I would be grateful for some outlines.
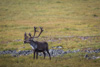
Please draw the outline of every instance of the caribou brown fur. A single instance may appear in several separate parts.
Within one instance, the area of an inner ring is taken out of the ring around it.
[[[46,55],[45,51],[47,51],[47,52],[49,55],[50,60],[51,58],[48,47],[48,43],[46,42],[44,42],[34,41],[34,38],[37,38],[40,36],[43,31],[43,28],[41,26],[40,29],[41,30],[38,36],[36,37],[35,36],[36,31],[37,32],[36,28],[37,30],[37,27],[34,27],[34,35],[32,36],[30,32],[28,37],[26,33],[24,35],[24,43],[29,43],[32,48],[34,52],[34,60],[35,58],[35,53],[36,55],[36,59],[38,59],[38,52],[43,52],[44,56],[44,60]]]

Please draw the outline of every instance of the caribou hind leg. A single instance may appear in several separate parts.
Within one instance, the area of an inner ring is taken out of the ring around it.
[[[51,56],[48,49],[47,48],[47,52],[49,55],[50,60],[51,60]]]
[[[47,53],[43,52],[44,56],[44,60],[46,55],[46,54]]]
[[[33,57],[35,60],[35,50],[34,53],[34,57]]]
[[[36,59],[38,59],[38,50],[36,53]]]

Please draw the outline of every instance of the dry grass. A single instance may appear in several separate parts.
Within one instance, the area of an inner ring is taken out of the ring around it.
[[[63,50],[72,49],[70,50],[86,48],[91,48],[95,49],[100,48],[100,36],[99,38],[100,34],[100,1],[98,0],[0,0],[0,50],[6,50],[10,49],[17,50],[24,50],[31,49],[31,47],[27,44],[23,45],[23,36],[24,32],[29,32],[33,33],[33,26],[42,26],[44,29],[44,31],[40,37],[39,41],[47,41],[53,38],[56,38],[57,40],[58,41],[52,42],[48,42],[49,44],[49,48],[51,48],[53,46],[57,46],[61,45],[63,48]],[[46,59],[47,60],[42,60],[44,62],[41,62],[41,58],[38,60],[34,60],[30,59],[32,58],[31,56],[19,57],[20,58],[19,61],[21,63],[17,63],[17,58],[14,58],[10,56],[4,56],[3,59],[0,55],[0,62],[2,61],[4,62],[0,63],[0,66],[4,67],[8,66],[9,67],[17,67],[22,66],[27,67],[28,65],[31,67],[35,66],[40,67],[63,67],[98,67],[100,66],[99,61],[100,63],[100,60],[97,60],[95,63],[94,60],[87,60],[82,58],[78,58],[74,57],[75,58],[65,60],[66,56],[65,58],[54,58],[50,61]],[[76,37],[70,38],[65,38],[65,36],[97,36],[97,37],[84,40],[81,39]],[[43,38],[45,37],[49,37],[47,39]],[[24,46],[27,48],[20,48]],[[16,41],[20,39],[22,41]],[[61,38],[60,42],[59,39],[59,38]]]
[[[37,60],[33,59],[35,60],[32,59],[32,55],[28,56],[12,57],[7,55],[8,56],[0,56],[0,63],[1,61],[0,66],[3,67],[99,67],[100,66],[99,62],[100,64],[100,59],[94,60],[90,60],[83,58],[84,53],[80,53],[76,54],[68,54],[62,57],[51,58],[53,59],[51,60],[50,61],[48,57],[45,58],[47,59],[43,59],[43,57],[39,57],[39,59]]]

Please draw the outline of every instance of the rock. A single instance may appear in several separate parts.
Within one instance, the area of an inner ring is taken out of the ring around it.
[[[87,53],[84,57],[84,58],[88,58],[89,57]]]
[[[43,53],[40,53],[37,55],[42,56],[43,56]]]
[[[95,59],[99,59],[100,57],[100,56],[96,57],[96,56],[89,57],[87,54],[83,57],[86,58],[89,60],[89,59],[93,59],[94,60]]]
[[[62,50],[57,50],[58,54],[63,54],[65,52]]]
[[[53,49],[57,48],[55,49],[61,49],[63,47],[61,46],[55,46],[57,47],[52,47]]]
[[[52,56],[54,49],[50,49],[49,51]]]
[[[57,46],[56,48],[61,49],[62,47],[61,46]]]
[[[95,53],[99,53],[100,51],[100,49],[98,49],[94,50]]]
[[[90,57],[86,58],[89,60],[92,58]]]
[[[10,56],[17,57],[19,56],[15,54],[13,54]]]
[[[56,56],[63,54],[64,54],[64,51],[60,49],[50,49],[49,51],[51,56],[53,57]],[[47,51],[46,54],[48,57]],[[41,54],[40,53],[40,55],[41,55]]]
[[[74,50],[71,52],[76,53],[77,53],[77,50]]]
[[[20,56],[23,55],[28,55],[33,53],[33,51],[31,50],[22,50],[24,51],[19,50],[18,52],[15,50],[8,50],[4,51],[0,51],[0,55],[4,54],[2,55],[6,54],[10,54],[14,57]],[[53,57],[60,56],[58,55],[63,56],[64,54],[73,53],[81,52],[81,50],[80,49],[71,51],[71,50],[64,51],[61,49],[50,49],[49,51],[51,56]],[[92,50],[90,50],[90,48],[86,50],[85,51],[85,52],[92,53],[96,53],[100,52],[100,49]],[[84,57],[84,58],[88,58],[89,60],[89,58],[93,59],[100,58],[100,57],[94,57],[96,56],[90,57],[89,57],[87,53]],[[39,56],[43,56],[43,53],[39,53]],[[46,56],[49,56],[47,52],[45,50]],[[57,46],[57,48],[63,48],[61,46]]]
[[[66,51],[62,54],[67,54],[67,51]]]
[[[83,40],[86,40],[90,37],[86,36],[87,37],[80,36],[82,37],[78,37]]]
[[[98,57],[95,58],[98,59],[100,58],[100,57],[99,55]]]
[[[73,52],[69,50],[65,51],[68,53],[72,53]]]
[[[94,56],[92,56],[92,59],[96,59],[96,57]]]
[[[18,42],[22,41],[22,39],[17,39],[15,40],[12,41]]]

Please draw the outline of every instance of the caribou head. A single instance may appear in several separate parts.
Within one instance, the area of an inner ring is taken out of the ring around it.
[[[31,33],[27,34],[29,35],[28,37],[26,32],[25,31],[24,38],[24,43],[31,43],[31,41],[34,41],[34,38],[38,38],[41,34],[43,32],[43,28],[42,27],[38,27],[40,28],[40,32],[38,36],[35,36],[36,32],[38,32],[37,29],[37,27],[34,27],[34,35],[32,37]]]

